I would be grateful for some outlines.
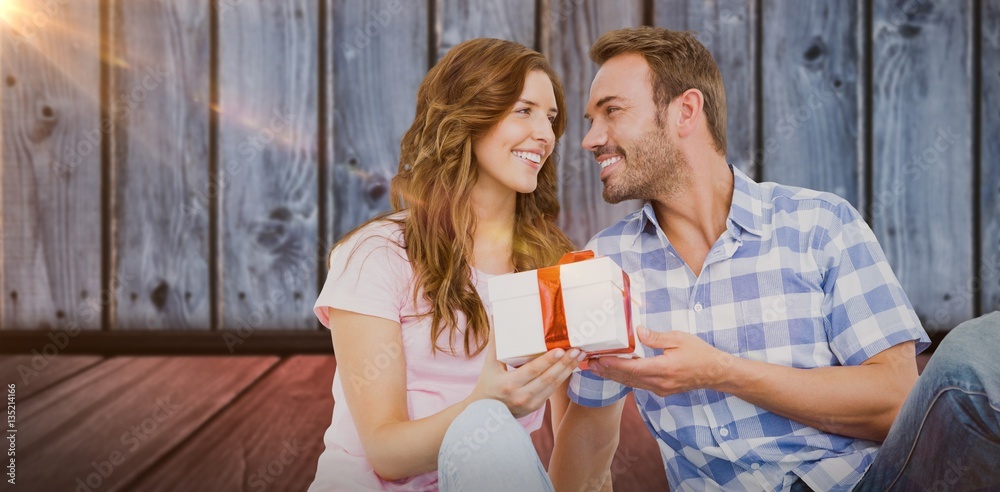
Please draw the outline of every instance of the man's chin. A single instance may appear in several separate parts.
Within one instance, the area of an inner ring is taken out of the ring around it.
[[[626,193],[621,190],[610,189],[606,184],[602,193],[603,198],[607,203],[612,204],[617,204],[622,202],[628,200],[634,199],[635,198]]]

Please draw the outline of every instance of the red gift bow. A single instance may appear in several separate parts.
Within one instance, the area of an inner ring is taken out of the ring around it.
[[[543,327],[545,334],[546,349],[551,350],[556,348],[571,349],[569,340],[565,314],[565,307],[562,295],[560,271],[560,265],[589,260],[594,258],[594,252],[589,250],[568,252],[562,257],[557,265],[537,270],[538,284],[542,314]],[[588,352],[588,355],[610,355],[631,353],[635,350],[631,313],[630,283],[628,275],[623,270],[623,300],[625,307],[625,314],[629,343],[628,348],[610,349]]]

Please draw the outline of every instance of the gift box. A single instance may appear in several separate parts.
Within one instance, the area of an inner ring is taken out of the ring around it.
[[[592,251],[568,252],[556,266],[493,277],[488,286],[493,315],[493,326],[498,360],[512,366],[519,366],[554,348],[578,348],[586,352],[590,358],[611,355],[625,357],[643,357],[643,351],[635,334],[633,323],[633,313],[639,313],[638,305],[631,296],[628,275],[608,257],[595,257]]]

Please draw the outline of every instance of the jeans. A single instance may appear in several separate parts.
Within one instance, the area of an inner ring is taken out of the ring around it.
[[[961,324],[948,334],[934,353],[900,411],[874,461],[854,491],[891,491],[927,490],[940,491],[976,490],[1000,490],[1000,311]]]
[[[1000,311],[961,324],[949,333],[931,358],[902,407],[874,461],[854,490],[859,491],[901,491],[920,490],[943,491],[976,490],[1000,490]],[[454,421],[446,434],[439,455],[439,485],[441,491],[506,491],[529,492],[554,490],[538,458],[529,436],[500,401],[485,400],[473,403]],[[809,490],[801,480],[793,485],[792,490]]]
[[[439,490],[443,492],[449,491],[516,492],[553,492],[553,486],[540,460],[528,433],[514,418],[504,403],[496,400],[479,400],[469,405],[451,424],[444,437],[438,459]]]

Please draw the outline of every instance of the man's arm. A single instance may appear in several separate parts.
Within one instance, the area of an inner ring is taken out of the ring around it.
[[[718,350],[696,336],[679,332],[656,333],[640,328],[640,341],[649,347],[665,349],[663,355],[649,358],[629,360],[611,357],[602,358],[590,363],[591,370],[600,376],[637,388],[646,389],[661,396],[702,388],[726,392],[774,413],[826,432],[876,441],[884,440],[899,410],[917,379],[914,342],[910,341],[893,346],[873,356],[858,366],[847,366],[801,369],[744,359]]]
[[[910,341],[889,348],[877,354],[858,366],[844,366],[809,369],[800,369],[744,359],[732,356],[735,361],[733,369],[726,378],[716,384],[714,389],[728,393],[782,416],[827,432],[880,442],[884,440],[902,405],[918,377],[915,355],[914,342]]]
[[[550,476],[556,491],[593,491],[610,490],[610,469],[619,441],[620,420],[626,399],[622,398],[616,402],[604,407],[594,408],[586,407],[570,402],[558,430],[549,469]]]

